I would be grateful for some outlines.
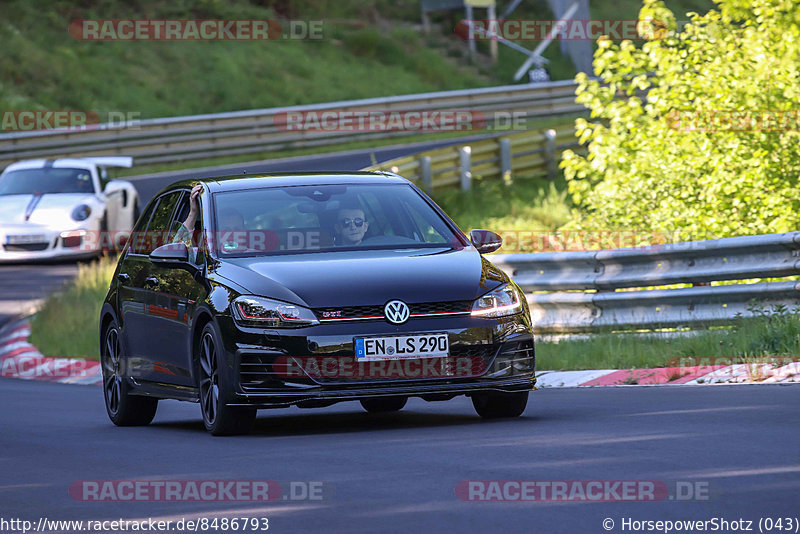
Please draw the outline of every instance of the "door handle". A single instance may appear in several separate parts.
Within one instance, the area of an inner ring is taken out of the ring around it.
[[[144,286],[147,287],[157,286],[160,284],[160,280],[158,278],[154,277],[147,277],[144,282]]]
[[[130,275],[129,275],[125,273],[119,273],[117,279],[124,284],[129,284],[131,281]]]

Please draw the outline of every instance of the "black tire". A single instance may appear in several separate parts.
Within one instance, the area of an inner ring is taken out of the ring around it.
[[[204,328],[201,334],[199,345],[196,349],[198,386],[202,416],[205,428],[211,434],[216,436],[246,434],[250,432],[256,417],[257,410],[253,408],[227,406],[225,401],[229,394],[228,386],[221,380],[219,355],[222,347],[221,339],[215,325],[210,322]]]
[[[370,413],[382,413],[399,411],[406,405],[408,398],[400,396],[401,397],[376,397],[363,399],[360,401],[363,408]]]
[[[116,322],[112,321],[105,330],[101,350],[101,364],[103,379],[103,390],[107,414],[112,422],[118,426],[141,426],[149,424],[153,419],[156,413],[158,405],[158,399],[144,396],[139,396],[131,394],[132,389],[124,374],[126,362],[119,335],[119,328]]]
[[[528,400],[529,392],[525,391],[524,392],[504,393],[485,393],[477,394],[472,396],[472,402],[475,409],[479,416],[486,419],[507,418],[519,417],[525,410]]]

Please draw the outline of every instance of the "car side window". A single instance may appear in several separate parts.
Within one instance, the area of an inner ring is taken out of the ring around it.
[[[146,229],[154,211],[157,206],[159,201],[157,200],[148,205],[144,212],[139,218],[135,225],[129,240],[130,244],[128,251],[135,254],[140,253],[138,250],[143,249],[144,235]]]
[[[155,249],[164,244],[168,243],[168,232],[175,208],[183,192],[181,191],[177,191],[168,193],[161,197],[155,209],[148,225],[140,246],[137,246],[136,253],[148,255]]]
[[[179,202],[173,216],[169,231],[169,242],[173,242],[178,241],[183,242],[190,248],[190,252],[189,256],[192,263],[198,264],[202,263],[203,258],[202,249],[202,210],[198,215],[195,224],[193,228],[186,228],[191,233],[186,235],[183,227],[183,223],[188,216],[191,208],[190,203],[190,191],[185,191]],[[202,204],[202,197],[200,201]]]
[[[104,191],[106,187],[110,180],[106,167],[97,167],[98,176],[99,178],[100,192]]]

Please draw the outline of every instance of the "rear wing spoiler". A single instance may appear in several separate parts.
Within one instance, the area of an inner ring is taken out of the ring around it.
[[[133,157],[85,157],[84,160],[89,161],[100,167],[121,167],[130,168],[133,164]]]

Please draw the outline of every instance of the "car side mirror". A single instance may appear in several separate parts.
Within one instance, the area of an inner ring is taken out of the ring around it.
[[[183,243],[169,243],[161,246],[152,251],[149,256],[151,261],[156,264],[160,264],[170,266],[184,266],[184,264],[189,264],[188,253],[188,247]]]
[[[479,253],[484,254],[493,252],[499,249],[502,245],[502,239],[500,235],[489,230],[475,229],[470,232],[470,240],[477,249]]]

